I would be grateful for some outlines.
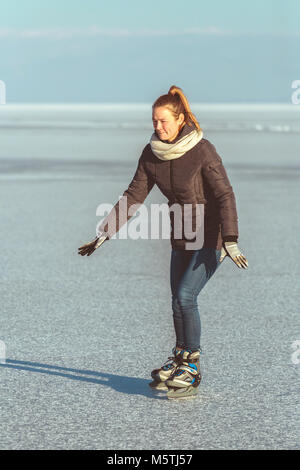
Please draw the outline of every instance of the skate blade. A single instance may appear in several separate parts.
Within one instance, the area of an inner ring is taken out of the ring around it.
[[[177,388],[172,389],[167,392],[167,398],[171,400],[184,400],[193,399],[197,397],[198,392],[196,388],[192,387],[191,389],[183,388]]]
[[[169,388],[176,389],[184,388],[185,390],[187,387],[186,381],[185,383],[176,382],[176,383],[168,381],[166,381],[166,383]]]
[[[155,392],[167,392],[169,390],[167,386],[166,386],[164,382],[159,382],[154,380],[150,384],[149,382],[149,387]]]

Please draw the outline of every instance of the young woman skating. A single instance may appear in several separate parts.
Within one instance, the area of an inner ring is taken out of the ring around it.
[[[181,230],[182,235],[178,237],[178,220],[170,210],[171,232],[171,255],[170,270],[171,300],[176,341],[171,355],[162,367],[153,370],[151,374],[154,380],[149,384],[153,390],[166,390],[168,398],[186,398],[195,396],[201,380],[200,365],[200,345],[201,327],[197,299],[200,292],[227,255],[240,268],[248,268],[248,261],[238,248],[238,220],[235,196],[222,161],[213,144],[203,136],[203,132],[190,108],[187,98],[179,87],[172,86],[167,94],[160,96],[152,105],[152,118],[154,130],[149,143],[145,146],[139,159],[136,171],[131,182],[121,198],[99,227],[97,237],[78,249],[78,254],[90,256],[97,248],[110,239],[133,214],[128,215],[128,211],[133,204],[142,204],[155,184],[167,198],[170,209],[176,204],[182,209],[182,215],[186,207],[190,207],[190,221],[195,229],[194,234],[198,231],[197,207],[202,204],[204,208],[202,230],[203,237],[198,239],[197,235],[192,239],[186,235],[185,230]],[[126,214],[122,208],[122,198],[126,199]],[[184,226],[185,220],[183,216],[179,223]],[[201,240],[201,246],[195,242]]]

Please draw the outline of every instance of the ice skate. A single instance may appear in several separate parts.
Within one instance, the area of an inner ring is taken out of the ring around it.
[[[154,369],[151,373],[153,380],[149,385],[153,391],[168,391],[168,387],[165,385],[165,381],[173,374],[175,370],[181,362],[180,352],[184,349],[174,347],[172,351],[173,356],[170,356],[161,368]]]
[[[180,363],[171,376],[164,382],[168,387],[167,398],[172,399],[187,399],[196,397],[201,380],[200,365],[200,351],[183,350],[179,357]]]
[[[166,395],[168,399],[173,400],[171,399],[178,400],[185,400],[192,399],[196,397],[198,393],[198,391],[197,387],[193,386],[187,386],[189,387],[181,388],[175,388],[169,387]]]

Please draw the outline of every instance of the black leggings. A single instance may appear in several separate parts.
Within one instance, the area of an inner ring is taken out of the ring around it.
[[[171,255],[170,274],[172,297],[172,303],[173,317],[176,336],[176,346],[193,350],[200,350],[201,321],[197,303],[197,296],[221,263],[219,262],[221,251],[213,248],[202,247],[200,250],[178,250],[172,249]]]

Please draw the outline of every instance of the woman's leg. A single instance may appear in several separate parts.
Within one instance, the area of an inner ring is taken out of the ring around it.
[[[171,280],[172,300],[173,317],[176,336],[176,345],[187,349],[196,350],[200,349],[201,325],[197,302],[197,297],[200,292],[221,263],[219,261],[221,252],[222,251],[204,247],[199,250],[172,250],[170,276]]]
[[[191,251],[187,251],[177,250],[172,249],[171,256],[170,277],[172,296],[172,302],[173,318],[176,337],[176,346],[180,348],[185,348],[185,341],[184,328],[183,317],[181,312],[181,308],[178,301],[177,294],[178,286],[189,264],[191,255]]]

